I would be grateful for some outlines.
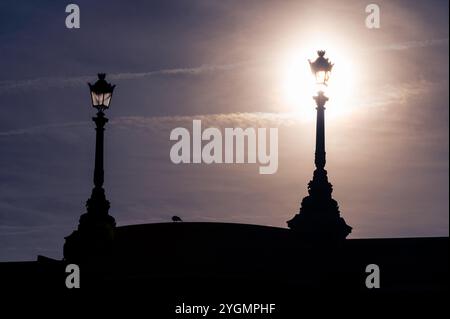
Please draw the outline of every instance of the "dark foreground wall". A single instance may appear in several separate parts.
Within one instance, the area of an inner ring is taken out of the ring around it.
[[[156,304],[154,310],[173,312],[178,303],[257,302],[277,303],[284,311],[297,311],[309,303],[328,299],[354,301],[358,298],[377,303],[379,299],[391,300],[409,299],[408,303],[428,299],[438,303],[448,291],[448,238],[362,239],[352,239],[340,244],[308,243],[298,240],[293,232],[286,229],[253,225],[214,223],[166,223],[118,227],[116,234],[114,254],[111,259],[80,264],[80,290],[68,290],[65,286],[65,262],[41,258],[35,262],[0,263],[0,280],[3,293],[13,290],[28,291],[58,291],[71,294],[85,292],[102,291],[102,295],[127,296],[137,293],[148,302]],[[380,289],[368,289],[366,285],[366,266],[374,263],[380,268]]]

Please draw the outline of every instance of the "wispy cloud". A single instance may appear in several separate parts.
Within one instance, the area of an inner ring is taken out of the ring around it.
[[[295,124],[299,119],[293,113],[248,112],[243,113],[232,113],[210,114],[195,115],[173,116],[156,116],[150,117],[134,116],[118,117],[111,120],[109,124],[123,128],[131,128],[163,132],[179,126],[185,126],[190,123],[192,124],[192,119],[201,120],[205,126],[223,127],[271,127],[290,126]],[[69,128],[82,126],[90,124],[86,121],[84,122],[71,122],[36,126],[25,128],[0,132],[0,137],[8,137],[21,135],[45,133],[54,129]]]
[[[7,137],[21,135],[30,134],[34,134],[42,132],[47,131],[50,129],[57,128],[55,129],[63,128],[79,126],[87,125],[87,121],[83,122],[72,122],[56,124],[53,124],[34,126],[26,128],[6,131],[0,132],[0,137]]]
[[[247,66],[261,64],[267,64],[267,60],[262,61],[243,61],[226,64],[207,64],[194,67],[161,69],[147,72],[121,73],[108,74],[108,79],[117,81],[124,80],[133,80],[156,76],[194,75],[208,73],[228,71]],[[94,80],[92,76],[75,76],[73,77],[45,77],[23,80],[12,80],[0,81],[0,94],[13,91],[32,90],[41,90],[55,88],[65,88],[86,85],[87,82]],[[392,51],[407,50],[411,49],[444,45],[450,43],[447,37],[442,39],[434,39],[396,43],[377,47],[367,48],[362,50]]]
[[[30,90],[28,89],[40,90],[54,88],[65,88],[86,85],[87,82],[95,80],[92,76],[76,76],[74,77],[44,77],[32,79],[15,81],[11,80],[4,81],[0,81],[0,94],[10,91],[19,90]],[[196,75],[210,72],[227,71],[250,64],[252,62],[236,62],[236,63],[216,65],[202,65],[197,67],[162,69],[148,72],[128,73],[122,73],[108,74],[108,78],[111,80],[132,80],[155,76],[172,75]]]
[[[295,125],[304,120],[298,116],[296,112],[237,112],[233,113],[204,114],[186,115],[162,116],[125,116],[112,118],[108,124],[121,128],[131,128],[149,131],[166,133],[167,131],[179,126],[188,127],[194,119],[201,120],[205,127],[216,127],[220,128],[231,127],[283,127]],[[435,88],[436,84],[425,80],[384,86],[377,95],[366,101],[365,107],[377,107],[390,104],[403,104],[411,98],[425,94],[431,91]],[[90,121],[82,121],[78,122],[70,122],[55,124],[41,125],[18,129],[0,132],[0,138],[4,138],[23,135],[46,133],[53,130],[59,130],[62,128],[71,128],[90,125]]]
[[[0,236],[26,235],[32,233],[45,233],[49,231],[50,230],[56,229],[67,228],[71,226],[72,225],[57,224],[54,225],[47,225],[25,226],[18,226],[0,225]]]
[[[198,115],[176,116],[148,117],[141,117],[137,116],[129,117],[121,117],[112,121],[112,124],[119,125],[127,125],[137,127],[151,127],[160,130],[164,128],[168,128],[181,125],[187,123],[192,123],[192,119],[201,120],[205,126],[226,127],[269,127],[290,126],[296,123],[298,119],[290,112],[281,113],[269,112],[239,112],[235,113],[206,114]]]
[[[407,50],[411,49],[428,47],[444,45],[449,43],[449,39],[448,38],[444,38],[442,39],[434,39],[418,41],[412,41],[397,43],[393,43],[393,44],[376,47],[371,48],[371,50],[384,51],[392,51]]]
[[[394,84],[387,84],[383,86],[378,89],[379,93],[377,94],[372,94],[370,99],[365,99],[366,106],[371,107],[377,107],[385,105],[393,104],[397,105],[404,104],[411,100],[411,98],[422,96],[435,89],[442,84],[438,82],[432,82],[421,79],[423,80]]]
[[[181,74],[194,75],[200,74],[208,72],[225,71],[230,70],[250,64],[250,62],[237,62],[237,63],[217,65],[202,65],[198,67],[186,68],[164,69],[154,71],[138,73],[126,73],[112,74],[108,76],[114,80],[126,80],[142,78],[151,76],[160,75],[177,75]]]

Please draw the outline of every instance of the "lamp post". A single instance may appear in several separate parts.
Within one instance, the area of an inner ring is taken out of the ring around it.
[[[95,84],[88,83],[90,91],[92,106],[97,110],[97,114],[92,119],[96,125],[96,139],[94,173],[94,186],[90,197],[86,203],[87,212],[81,215],[79,222],[78,229],[66,238],[64,249],[64,258],[67,260],[80,260],[104,256],[110,251],[116,223],[114,218],[109,213],[110,203],[106,198],[103,186],[104,180],[103,156],[104,150],[104,128],[108,120],[105,116],[104,111],[108,109],[110,105],[115,85],[112,85],[105,80],[105,74],[100,73]]]
[[[301,202],[300,212],[287,222],[289,228],[297,232],[300,237],[307,239],[323,241],[335,240],[342,240],[346,238],[352,229],[340,215],[338,203],[332,197],[332,184],[328,182],[327,173],[325,169],[326,160],[325,141],[325,105],[328,100],[323,91],[320,90],[313,98],[315,100],[317,113],[316,126],[315,164],[316,168],[313,174],[313,178],[308,184],[308,195]],[[316,83],[326,87],[333,65],[328,59],[324,57],[326,51],[317,51],[318,57],[314,62],[309,61],[313,73],[316,79]]]
[[[92,118],[96,125],[96,142],[95,155],[94,178],[94,187],[91,195],[86,204],[88,212],[97,216],[104,216],[108,214],[109,206],[109,201],[106,200],[105,193],[103,188],[104,178],[103,160],[104,146],[104,127],[108,120],[105,116],[104,111],[109,108],[115,86],[108,83],[105,79],[105,74],[98,74],[98,81],[93,85],[88,83],[90,90],[92,105],[98,111],[96,115],[97,116]],[[80,220],[80,223],[85,220]]]

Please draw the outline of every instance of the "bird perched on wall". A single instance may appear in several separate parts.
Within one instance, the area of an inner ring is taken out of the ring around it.
[[[173,222],[182,222],[182,219],[181,218],[177,216],[173,216],[172,219]]]

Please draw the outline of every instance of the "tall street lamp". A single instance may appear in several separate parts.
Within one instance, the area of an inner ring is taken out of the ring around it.
[[[308,195],[301,202],[300,212],[287,222],[289,228],[295,231],[301,238],[322,241],[330,241],[343,240],[351,233],[352,227],[348,226],[345,221],[340,215],[338,203],[332,197],[332,184],[328,182],[327,173],[325,169],[326,160],[325,143],[325,105],[328,100],[323,91],[319,91],[313,98],[316,103],[317,116],[316,129],[315,170],[313,174],[313,178],[308,184]],[[317,84],[327,86],[327,84],[333,65],[328,59],[324,57],[326,51],[317,51],[318,57],[314,62],[309,61],[313,74],[315,75]]]
[[[96,140],[95,157],[94,176],[93,180],[94,184],[90,198],[87,200],[86,205],[87,212],[81,215],[79,222],[78,229],[66,238],[64,249],[64,258],[67,260],[80,260],[98,257],[104,257],[111,249],[115,226],[115,219],[109,213],[110,203],[106,198],[103,186],[104,180],[103,156],[104,150],[104,128],[108,120],[105,116],[104,111],[108,109],[110,105],[115,85],[112,85],[105,80],[105,73],[98,74],[98,79],[94,84],[88,83],[90,91],[92,105],[97,111],[96,116],[92,118],[96,126]]]

